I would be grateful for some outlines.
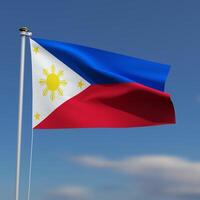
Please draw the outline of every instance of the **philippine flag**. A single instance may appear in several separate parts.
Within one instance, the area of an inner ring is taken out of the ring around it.
[[[33,129],[78,128],[107,127],[131,127],[157,125],[175,123],[175,114],[172,102],[171,103],[170,95],[164,92],[164,86],[169,70],[169,66],[164,64],[157,63],[122,55],[88,47],[72,44],[34,38],[29,40],[31,45],[32,69],[33,101]]]

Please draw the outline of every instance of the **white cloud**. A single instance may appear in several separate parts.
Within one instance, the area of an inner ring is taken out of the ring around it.
[[[89,166],[100,168],[109,168],[113,166],[113,161],[110,161],[106,159],[100,157],[92,156],[82,155],[84,156],[77,156],[72,158],[72,160],[79,163],[84,165]]]
[[[78,156],[73,158],[73,161],[82,165],[98,168],[105,168],[129,174],[137,177],[137,181],[144,193],[151,193],[154,197],[159,194],[163,197],[176,197],[177,200],[183,197],[187,199],[186,196],[187,196],[189,200],[192,195],[193,199],[200,198],[200,162],[191,162],[191,161],[175,157],[165,156],[150,156],[130,157],[125,159],[117,160],[111,160],[99,157],[93,156]]]
[[[60,187],[51,192],[51,195],[56,196],[59,198],[59,197],[69,199],[85,199],[90,196],[90,191],[87,187],[79,186],[62,186],[64,187]]]

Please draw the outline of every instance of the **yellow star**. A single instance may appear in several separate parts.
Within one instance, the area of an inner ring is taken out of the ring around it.
[[[39,51],[39,47],[33,47],[33,51],[36,55]]]
[[[83,81],[79,81],[77,85],[80,89],[81,88],[85,86],[85,83]]]
[[[36,120],[40,120],[41,115],[37,112],[36,114],[35,112],[34,119]]]

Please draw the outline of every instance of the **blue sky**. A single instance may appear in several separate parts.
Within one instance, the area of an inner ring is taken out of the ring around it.
[[[1,1],[0,15],[1,33],[0,45],[1,58],[0,62],[2,75],[0,79],[1,93],[0,101],[1,105],[0,120],[1,127],[0,152],[0,199],[13,199],[14,195],[17,118],[20,42],[18,28],[24,25],[29,26],[34,36],[49,39],[70,42],[107,50],[171,65],[171,70],[166,87],[166,91],[171,94],[176,109],[177,125],[154,127],[119,129],[74,129],[43,131],[36,130],[34,134],[33,173],[31,198],[37,200],[71,200],[102,199],[106,200],[131,199],[136,198],[140,200],[152,199],[195,200],[200,198],[200,176],[199,136],[200,90],[200,61],[199,56],[200,48],[200,15],[199,10],[200,4],[199,0],[165,0],[127,0],[121,1],[115,0],[86,0],[34,1]],[[26,58],[23,131],[22,158],[21,200],[25,200],[27,195],[28,163],[30,148],[31,122],[31,70],[29,44],[27,45]]]

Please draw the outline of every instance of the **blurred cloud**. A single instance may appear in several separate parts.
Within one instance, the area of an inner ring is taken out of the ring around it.
[[[57,188],[50,192],[49,195],[50,197],[51,195],[51,199],[59,199],[59,200],[63,199],[67,200],[68,199],[79,200],[79,199],[81,200],[86,199],[91,195],[91,191],[86,187],[80,186],[64,186]]]
[[[148,196],[148,199],[166,199],[170,198],[175,199],[182,199],[191,200],[200,199],[200,162],[194,162],[184,159],[176,157],[166,156],[151,156],[129,157],[125,159],[118,160],[114,160],[106,159],[101,157],[93,156],[83,155],[81,156],[77,156],[72,158],[73,161],[81,165],[89,166],[89,167],[110,169],[118,172],[125,173],[131,175],[135,177],[137,181],[137,189],[140,190],[143,197],[137,199],[144,199]]]
[[[200,93],[197,97],[197,102],[200,103]]]

